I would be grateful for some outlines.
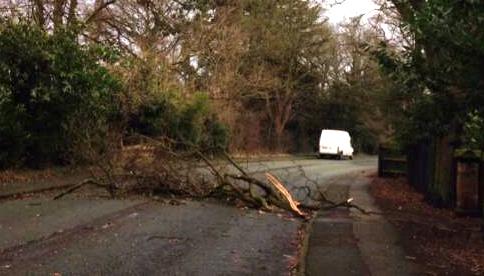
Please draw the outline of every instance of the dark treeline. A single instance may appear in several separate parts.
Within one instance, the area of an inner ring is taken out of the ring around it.
[[[346,129],[352,133],[356,150],[374,152],[379,142],[386,142],[395,134],[402,142],[417,133],[428,134],[434,130],[433,125],[444,125],[438,118],[450,123],[454,117],[452,100],[439,95],[453,95],[442,91],[469,91],[468,85],[478,85],[470,79],[480,67],[478,59],[460,59],[449,69],[448,65],[461,48],[456,44],[437,50],[432,47],[434,32],[448,29],[433,27],[434,21],[425,19],[424,15],[439,13],[438,3],[416,11],[407,11],[411,1],[392,1],[382,3],[383,16],[375,19],[376,24],[386,20],[401,40],[389,39],[382,28],[362,24],[360,17],[337,26],[328,25],[320,5],[304,0],[244,0],[240,1],[180,0],[145,1],[125,0],[97,0],[92,2],[72,0],[1,0],[0,5],[0,167],[87,161],[110,148],[121,146],[127,137],[136,133],[149,136],[165,136],[207,148],[225,148],[233,152],[287,151],[312,151],[322,128]],[[481,121],[479,106],[475,105],[461,116],[474,116],[468,132],[475,131],[475,124]],[[479,32],[468,51],[482,56]],[[444,24],[454,24],[460,13],[470,12],[459,8],[455,17],[449,18]],[[438,33],[438,43],[445,43],[451,34]],[[466,33],[457,27],[448,31],[464,37]],[[457,81],[459,75],[469,76],[469,82]],[[451,78],[436,70],[451,70]],[[465,71],[461,65],[470,63],[472,68]],[[474,103],[481,94],[472,92]],[[457,80],[451,84],[438,81]]]

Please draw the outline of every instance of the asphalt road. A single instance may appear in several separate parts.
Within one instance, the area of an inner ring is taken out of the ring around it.
[[[0,202],[0,274],[10,275],[25,274],[51,275],[56,272],[65,275],[103,274],[117,275],[289,275],[298,255],[302,222],[285,214],[263,213],[256,210],[237,208],[212,201],[184,201],[177,205],[167,201],[162,203],[140,199],[132,200],[107,200],[71,197],[56,201],[40,196],[28,199]],[[322,189],[334,200],[348,198],[348,189],[356,175],[376,169],[376,158],[362,157],[354,160],[328,160],[310,159],[255,162],[243,164],[248,172],[263,177],[262,172],[270,171],[282,180],[296,195],[300,200],[308,200],[305,194],[295,188],[308,184],[309,179],[316,181],[317,188]],[[314,255],[310,241],[308,264],[310,268]]]

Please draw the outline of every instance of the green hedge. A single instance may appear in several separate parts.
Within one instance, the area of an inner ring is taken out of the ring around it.
[[[65,163],[81,157],[84,153],[77,150],[83,147],[100,146],[107,129],[107,120],[113,110],[113,98],[118,88],[118,83],[99,62],[99,54],[92,49],[79,45],[76,33],[59,30],[51,34],[26,23],[13,24],[5,22],[0,29],[0,167],[28,165],[35,167],[47,163]]]
[[[195,94],[192,98],[186,99],[182,99],[171,96],[167,93],[161,93],[156,97],[149,101],[142,103],[136,112],[131,114],[128,125],[129,131],[133,133],[138,133],[149,136],[165,136],[181,142],[184,144],[196,146],[204,150],[212,150],[225,149],[228,143],[228,128],[218,120],[207,96],[203,94]]]

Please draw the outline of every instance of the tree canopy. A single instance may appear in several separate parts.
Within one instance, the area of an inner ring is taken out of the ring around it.
[[[386,141],[395,129],[387,118],[392,117],[402,101],[392,101],[396,91],[407,100],[416,101],[413,93],[401,87],[399,81],[414,75],[419,89],[426,86],[423,75],[411,67],[412,54],[403,54],[394,46],[374,48],[383,45],[377,31],[356,18],[334,27],[324,20],[322,5],[303,0],[231,1],[181,0],[173,1],[97,0],[88,2],[72,0],[13,0],[1,2],[2,34],[5,42],[0,48],[5,72],[16,72],[16,78],[4,79],[2,95],[4,117],[1,128],[4,132],[4,146],[17,140],[18,146],[50,144],[52,156],[25,149],[19,150],[37,156],[44,156],[50,161],[69,159],[75,152],[73,145],[111,134],[121,140],[132,134],[167,136],[171,139],[183,139],[200,146],[225,148],[234,151],[312,151],[322,128],[346,129],[352,132],[357,150],[375,151],[378,142]],[[97,125],[89,128],[93,133],[81,133],[74,122]],[[386,71],[380,71],[377,61],[386,60],[389,65]],[[397,67],[402,74],[387,74]],[[10,153],[6,159],[19,159]],[[402,55],[387,55],[391,52]],[[13,51],[21,49],[23,54]]]

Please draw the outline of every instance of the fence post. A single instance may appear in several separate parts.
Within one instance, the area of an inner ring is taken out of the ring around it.
[[[484,217],[484,151],[481,151],[480,153],[479,172],[479,189],[478,187],[479,193],[479,208],[481,212],[481,213]],[[483,226],[483,232],[484,230],[484,224]]]
[[[381,177],[383,176],[383,171],[382,164],[383,166],[382,157],[383,152],[382,151],[383,147],[380,145],[379,144],[378,151],[378,176]]]
[[[480,166],[481,160],[471,151],[466,151],[466,152],[456,157],[457,170],[456,171],[456,213],[460,215],[478,216],[481,213],[479,193],[480,188],[479,182]]]

